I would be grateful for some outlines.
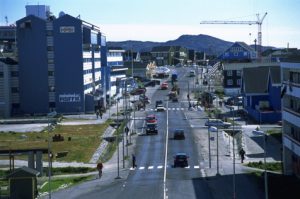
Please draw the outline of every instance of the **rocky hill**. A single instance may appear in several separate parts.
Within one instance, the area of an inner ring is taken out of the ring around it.
[[[120,47],[126,50],[128,50],[133,49],[134,51],[145,52],[149,52],[155,46],[181,46],[201,52],[205,52],[208,54],[212,54],[217,55],[223,52],[234,43],[232,42],[225,41],[208,35],[199,34],[201,35],[183,35],[176,39],[177,40],[172,40],[164,42],[136,41],[129,40],[129,41],[114,42],[112,41],[107,42],[107,46],[110,47]]]

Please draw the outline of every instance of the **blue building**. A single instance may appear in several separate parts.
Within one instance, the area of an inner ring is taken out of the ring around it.
[[[107,58],[107,63],[108,67],[107,68],[107,84],[106,89],[111,93],[107,93],[110,97],[114,96],[120,93],[121,91],[121,85],[122,85],[121,81],[126,77],[126,73],[128,69],[127,67],[124,67],[123,54],[126,51],[120,48],[112,48],[112,47],[108,49]]]
[[[106,70],[101,69],[101,53],[101,41],[105,43],[105,37],[101,33],[99,27],[79,19],[63,13],[58,19],[52,16],[45,20],[32,14],[17,21],[17,32],[18,44],[19,60],[20,104],[20,112],[28,114],[44,114],[55,110],[59,113],[68,114],[94,112],[95,109],[105,106],[105,93],[101,84],[101,78],[105,75],[100,73]]]
[[[281,90],[281,86],[280,67],[277,65],[268,67],[244,68],[242,74],[243,74],[242,79],[242,93],[244,97],[244,109],[248,114],[248,115],[259,123],[275,123],[281,120],[281,96],[280,98]]]
[[[256,51],[246,44],[247,43],[241,42],[235,42],[232,46],[228,48],[225,52],[220,55],[219,58],[220,59],[225,62],[250,62],[256,59],[257,59],[257,55]]]

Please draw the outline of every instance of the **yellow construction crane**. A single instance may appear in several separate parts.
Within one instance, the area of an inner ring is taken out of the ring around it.
[[[208,21],[201,21],[200,24],[243,24],[250,25],[257,24],[258,26],[258,35],[257,39],[258,41],[258,45],[257,52],[259,59],[261,58],[262,46],[262,33],[261,28],[263,21],[265,18],[267,14],[267,11],[261,19],[258,13],[257,15],[256,13],[257,19],[256,21],[222,21],[218,20]]]

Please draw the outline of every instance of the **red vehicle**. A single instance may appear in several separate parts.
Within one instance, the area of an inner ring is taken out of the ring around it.
[[[164,90],[168,89],[168,84],[169,83],[165,82],[161,84],[161,89]]]
[[[149,115],[146,117],[146,123],[157,123],[157,119],[155,115],[153,114]]]

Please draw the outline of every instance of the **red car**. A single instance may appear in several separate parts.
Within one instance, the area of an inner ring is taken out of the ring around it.
[[[157,119],[155,115],[153,114],[149,115],[146,117],[146,123],[157,123]]]
[[[161,89],[164,90],[168,89],[168,83],[165,82],[161,84]]]

